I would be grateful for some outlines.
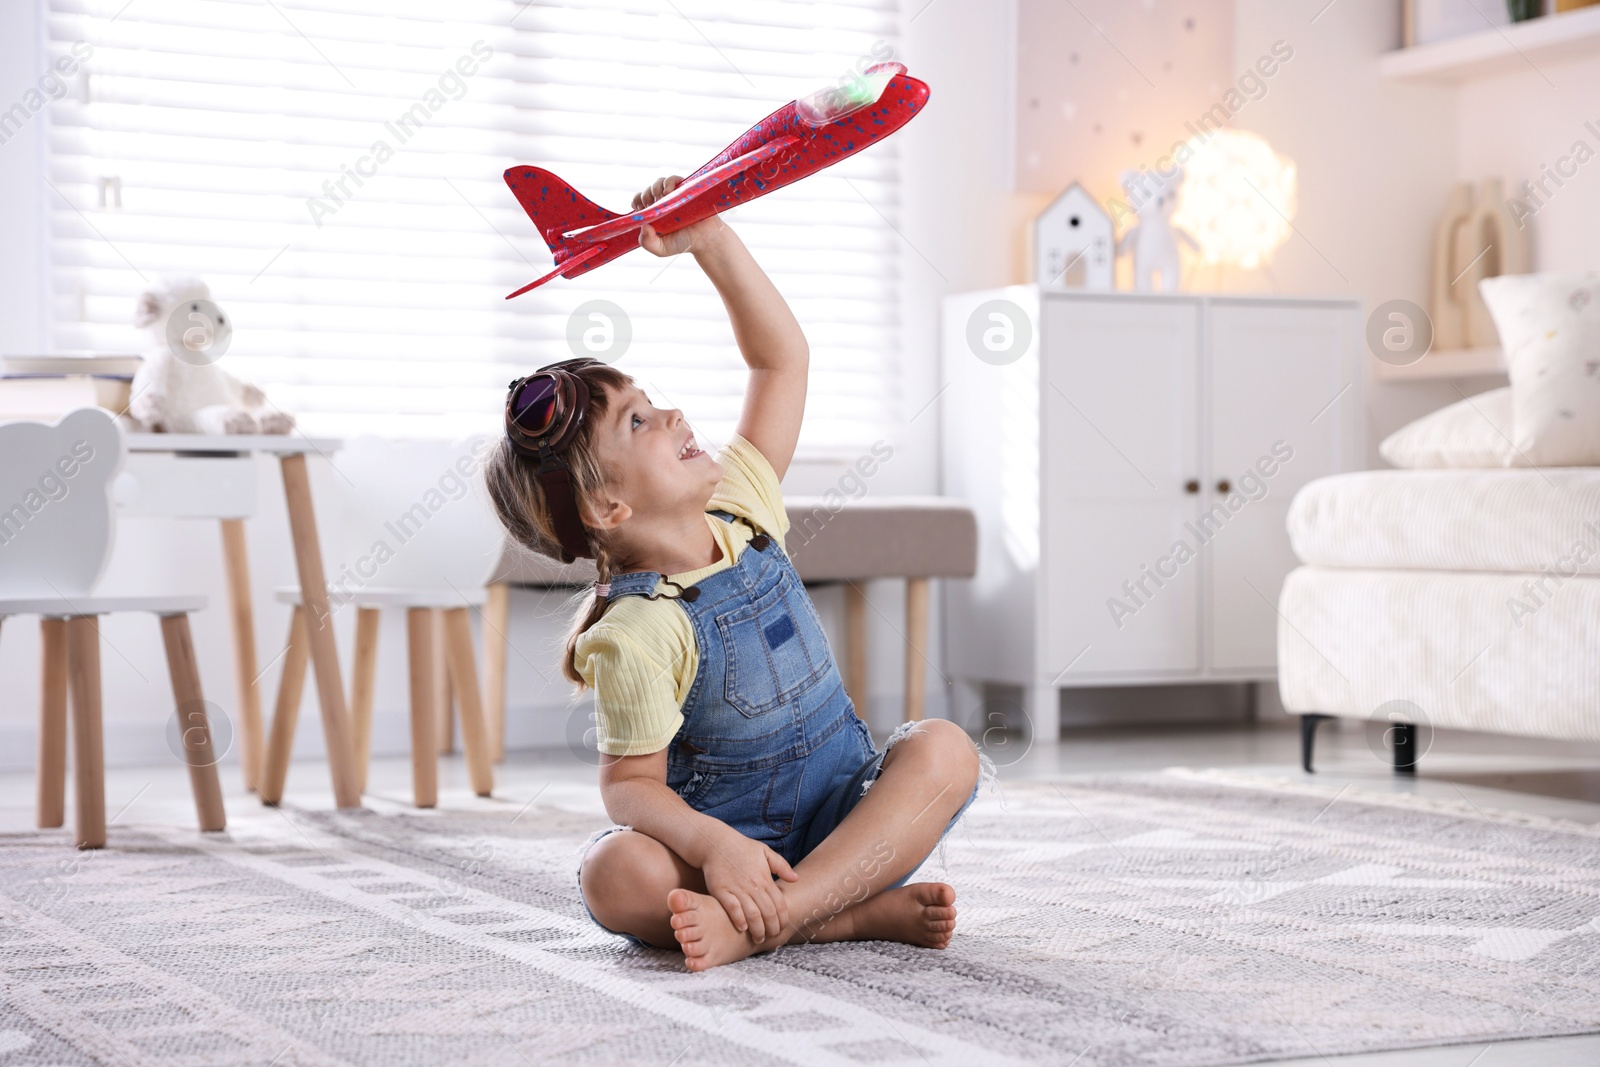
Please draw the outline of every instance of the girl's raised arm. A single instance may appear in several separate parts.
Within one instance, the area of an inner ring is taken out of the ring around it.
[[[641,232],[641,245],[658,256],[691,251],[725,303],[737,344],[751,372],[737,431],[761,452],[781,480],[792,458],[802,422],[807,387],[809,348],[803,331],[781,295],[736,234],[717,215],[663,237],[647,225]],[[666,177],[636,198],[636,206],[645,206],[674,189],[680,179]]]

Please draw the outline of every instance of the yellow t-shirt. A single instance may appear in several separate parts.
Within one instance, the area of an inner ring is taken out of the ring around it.
[[[698,670],[698,651],[692,627],[684,610],[672,600],[677,590],[662,581],[654,592],[668,596],[657,601],[631,595],[610,604],[601,619],[577,640],[575,661],[579,672],[596,695],[599,752],[610,755],[641,755],[657,752],[669,743],[683,722],[682,708]],[[725,474],[707,507],[744,517],[769,534],[781,549],[789,525],[777,477],[769,462],[752,443],[736,435],[718,457]],[[705,518],[721,551],[721,560],[707,567],[666,577],[684,589],[736,564],[754,534],[744,523],[728,523],[708,513]]]

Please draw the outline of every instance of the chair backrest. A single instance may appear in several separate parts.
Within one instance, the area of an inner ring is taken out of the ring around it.
[[[124,461],[124,444],[121,430],[110,413],[96,407],[70,412],[53,425],[36,422],[0,423],[0,596],[19,598],[73,597],[90,593],[102,574],[110,556],[114,526],[111,493],[114,480]]]
[[[349,439],[333,457],[337,488],[342,494],[339,562],[328,568],[329,583],[354,592],[363,588],[456,589],[463,592],[484,587],[499,558],[503,531],[489,501],[480,468],[492,439],[480,436],[461,441],[387,441],[372,436]]]

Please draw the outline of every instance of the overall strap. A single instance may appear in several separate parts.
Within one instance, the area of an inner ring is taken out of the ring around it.
[[[640,571],[614,576],[610,581],[609,601],[629,596],[648,596],[654,593],[656,587],[662,576],[655,572],[646,572]]]
[[[747,517],[739,516],[724,510],[716,510],[709,513],[730,524],[741,523],[751,531],[752,536],[749,543],[750,547],[759,552],[764,552],[773,539],[766,532]]]

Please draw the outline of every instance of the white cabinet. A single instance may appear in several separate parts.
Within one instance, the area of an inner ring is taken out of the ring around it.
[[[951,584],[947,614],[950,671],[957,681],[1020,684],[1036,737],[1057,737],[1059,687],[1270,679],[1275,673],[1276,600],[1283,578],[1295,565],[1283,521],[1295,490],[1316,477],[1359,466],[1362,450],[1360,304],[1342,299],[1041,292],[1030,286],[951,296],[944,301],[942,339],[945,388],[941,396],[944,492],[971,500],[980,514],[980,564],[973,582]]]

